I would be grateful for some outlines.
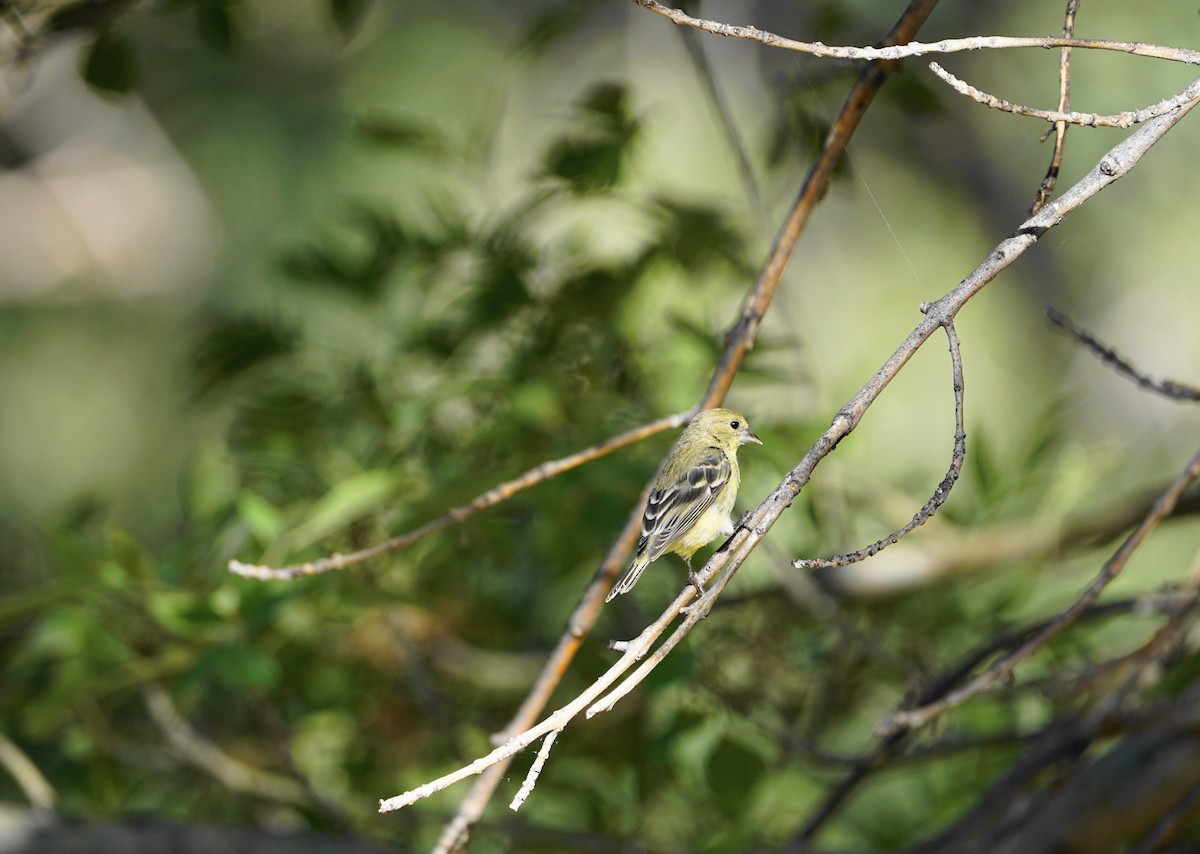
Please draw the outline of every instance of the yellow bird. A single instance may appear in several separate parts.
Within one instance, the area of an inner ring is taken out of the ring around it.
[[[730,516],[740,483],[740,472],[736,456],[738,448],[745,444],[762,444],[743,416],[731,410],[718,408],[702,411],[692,419],[672,449],[648,497],[635,559],[625,574],[607,595],[606,602],[632,589],[647,566],[666,552],[678,553],[687,564],[690,582],[699,589],[698,579],[691,566],[691,559],[695,552],[719,536],[730,536],[735,530]]]

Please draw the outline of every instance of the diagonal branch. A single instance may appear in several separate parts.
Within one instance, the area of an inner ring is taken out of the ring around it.
[[[772,246],[759,277],[748,294],[737,321],[726,335],[725,350],[697,410],[721,404],[749,349],[753,347],[759,328],[810,214],[827,193],[832,174],[879,88],[895,69],[891,64],[875,63],[864,69],[849,93],[826,138],[820,154],[810,168],[790,212]],[[534,724],[596,619],[605,597],[640,532],[642,500],[635,505],[625,525],[590,584],[568,618],[567,626],[532,690],[497,740],[504,741]],[[504,757],[482,773],[450,822],[446,825],[434,850],[440,854],[457,850],[465,843],[472,826],[477,823],[508,768],[510,758]],[[938,0],[912,0],[883,40],[884,45],[911,40],[934,8]]]
[[[1168,379],[1155,379],[1143,373],[1120,355],[1117,351],[1074,323],[1063,313],[1052,307],[1047,307],[1046,312],[1050,321],[1089,349],[1120,374],[1134,381],[1138,387],[1152,391],[1171,399],[1194,402],[1200,401],[1200,387],[1187,384]]]

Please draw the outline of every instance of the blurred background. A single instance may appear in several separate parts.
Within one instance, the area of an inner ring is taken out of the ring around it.
[[[462,785],[396,814],[375,816],[376,802],[474,759],[512,714],[673,436],[662,435],[547,482],[411,548],[340,573],[288,583],[247,582],[225,571],[230,558],[277,564],[363,547],[411,529],[526,469],[697,402],[766,251],[859,67],[685,31],[629,2],[144,2],[0,3],[0,749],[0,799],[19,819],[33,803],[80,822],[143,820],[355,839],[388,850],[428,850],[466,790]],[[1164,487],[1195,450],[1197,411],[1136,389],[1045,322],[1053,304],[1154,375],[1200,382],[1200,290],[1194,283],[1200,189],[1189,117],[1128,176],[1075,213],[965,308],[959,319],[966,379],[967,469],[942,513],[899,546],[858,566],[802,578],[789,561],[857,548],[902,525],[926,500],[949,464],[954,413],[944,344],[931,341],[841,445],[733,582],[718,609],[633,697],[562,737],[532,798],[515,818],[505,808],[529,761],[521,758],[473,838],[470,851],[742,851],[786,847],[841,774],[812,751],[860,752],[910,686],[1000,630],[1059,612],[1098,570],[1127,516]],[[1051,157],[1043,123],[989,111],[954,94],[912,59],[877,98],[800,246],[728,403],[746,414],[766,445],[743,452],[742,510],[757,505],[918,321],[918,304],[942,296],[1022,222]],[[867,784],[819,837],[830,849],[896,851],[960,816],[1020,751],[1019,744],[909,765]],[[903,3],[692,4],[702,15],[830,44],[871,44],[889,30]],[[1076,50],[1071,106],[1096,113],[1134,109],[1174,95],[1194,77],[1186,65]],[[603,614],[552,705],[572,697],[612,661],[607,639],[633,637],[683,583],[683,568],[669,557]],[[1049,109],[1058,102],[1057,51],[980,51],[941,58],[950,71],[1001,98]],[[1077,35],[1189,47],[1200,22],[1195,5],[1098,2],[1080,9]],[[1040,728],[1088,701],[1080,691],[1010,689],[960,710],[929,738]],[[1059,34],[1064,4],[942,2],[919,37]],[[1022,673],[1032,679],[1123,654],[1151,636],[1163,617],[1145,613],[1075,629]],[[1150,594],[1185,577],[1199,529],[1188,518],[1162,527],[1109,592],[1114,598]],[[1073,128],[1058,187],[1073,185],[1126,131]],[[1183,640],[1176,665],[1198,663]]]

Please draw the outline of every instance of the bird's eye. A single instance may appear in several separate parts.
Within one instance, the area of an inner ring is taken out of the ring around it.
[[[734,420],[730,422],[730,426],[734,429],[736,430],[740,427],[740,423],[738,420]]]

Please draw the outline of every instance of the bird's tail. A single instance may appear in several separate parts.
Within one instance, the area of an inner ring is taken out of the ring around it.
[[[624,575],[616,584],[608,594],[605,601],[610,602],[618,595],[626,593],[634,587],[643,572],[650,562],[645,555],[639,555],[630,566]]]

